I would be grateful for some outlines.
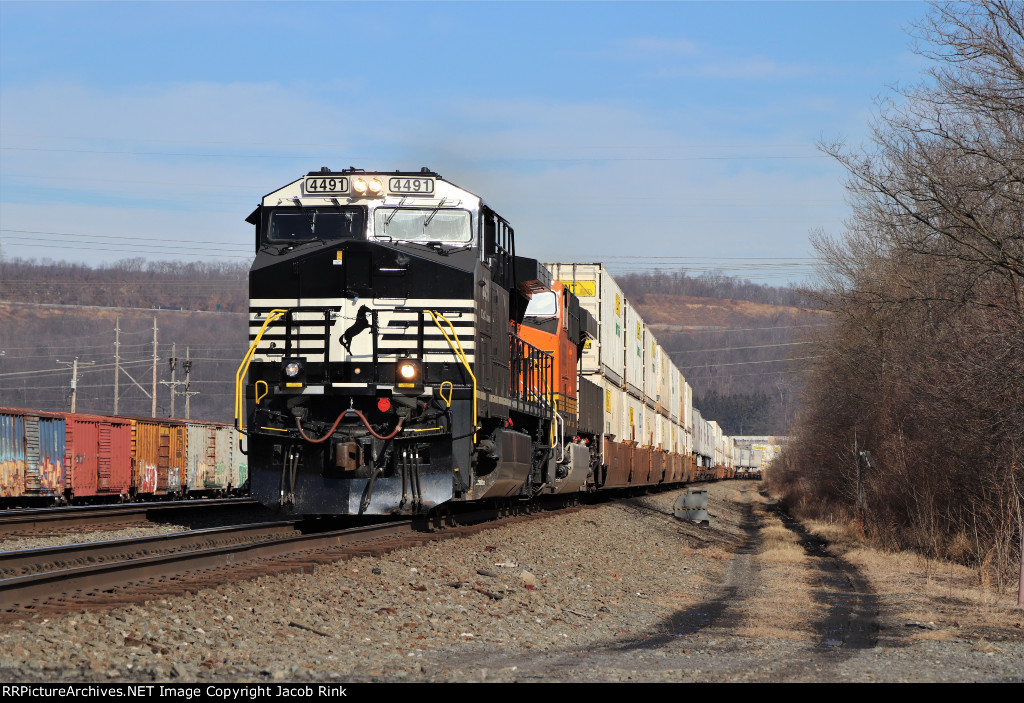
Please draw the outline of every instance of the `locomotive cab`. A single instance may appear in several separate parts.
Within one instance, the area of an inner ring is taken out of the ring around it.
[[[595,336],[596,324],[591,315],[580,307],[578,298],[561,281],[553,281],[549,289],[534,294],[526,310],[518,333],[523,339],[551,355],[553,361],[550,385],[546,390],[556,411],[553,446],[557,449],[551,458],[551,465],[545,476],[545,490],[555,493],[578,490],[593,478],[593,465],[597,459],[597,452],[591,450],[594,438],[587,433],[580,431],[579,422],[578,364],[583,347]]]
[[[512,227],[477,196],[424,169],[418,172],[373,172],[320,169],[266,195],[247,221],[255,227],[256,256],[250,271],[250,349],[236,379],[236,421],[248,433],[252,494],[262,502],[303,514],[417,514],[452,500],[529,495],[535,471],[535,447],[544,442],[553,413],[545,398],[524,392],[515,374],[533,373],[545,363],[522,362],[537,355],[531,345],[510,337],[510,322],[520,322],[530,295],[541,287],[535,261],[522,259],[518,277]]]

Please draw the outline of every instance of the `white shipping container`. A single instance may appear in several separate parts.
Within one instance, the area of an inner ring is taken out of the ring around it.
[[[709,421],[712,433],[711,442],[711,446],[713,450],[713,465],[716,466],[723,464],[724,459],[723,437],[721,428],[716,421]]]
[[[657,421],[660,416],[650,405],[644,404],[643,408],[644,418],[644,434],[641,446],[656,446],[657,425]]]
[[[661,348],[649,327],[645,329],[644,353],[645,373],[644,393],[647,404],[660,410],[659,405],[659,379]]]
[[[692,412],[692,423],[691,427],[692,437],[692,453],[699,455],[703,454],[702,439],[702,426],[703,421],[698,409],[694,408]]]
[[[645,324],[634,307],[630,305],[627,300],[625,309],[624,372],[627,390],[636,397],[642,399],[645,394],[644,378],[645,374]]]
[[[622,428],[622,441],[632,441],[641,442],[643,422],[643,414],[642,409],[643,405],[638,399],[624,392],[622,394],[623,407]]]
[[[694,422],[693,417],[693,395],[692,388],[688,382],[681,376],[682,391],[681,396],[682,405],[681,410],[681,423],[692,437],[694,431],[693,426]],[[692,448],[692,439],[691,441],[691,450]]]
[[[601,374],[611,379],[615,385],[621,385],[623,380],[624,318],[625,300],[620,288],[602,264],[558,263],[545,263],[546,267],[551,271],[553,279],[560,281],[576,294],[582,306],[594,316],[598,324],[598,339],[589,341],[585,347],[582,359],[582,370],[585,375]]]
[[[613,435],[612,440],[621,441],[623,428],[622,420],[624,392],[611,380],[601,376],[594,376],[590,379],[597,383],[602,390],[604,415],[603,432],[607,435]]]
[[[668,376],[670,385],[669,394],[669,416],[674,423],[682,423],[683,419],[680,413],[682,403],[681,398],[682,378],[680,373],[672,361],[668,358],[667,363],[669,367]]]
[[[658,385],[657,398],[659,411],[666,416],[669,416],[672,406],[671,400],[672,396],[672,385],[675,369],[670,357],[660,344],[658,346],[658,358],[657,362],[658,370]]]

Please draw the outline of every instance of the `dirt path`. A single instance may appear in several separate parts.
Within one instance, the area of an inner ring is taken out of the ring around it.
[[[678,609],[657,624],[611,642],[601,640],[587,647],[548,651],[451,652],[434,660],[438,676],[447,680],[596,681],[948,681],[983,680],[1020,681],[1024,675],[1024,638],[998,651],[981,651],[970,642],[913,640],[904,631],[897,613],[882,613],[870,580],[855,563],[829,552],[827,540],[817,536],[757,492],[758,484],[710,486],[712,525],[708,532],[723,532],[735,539],[732,555],[705,584],[700,602]],[[693,567],[714,573],[716,562],[696,557]]]

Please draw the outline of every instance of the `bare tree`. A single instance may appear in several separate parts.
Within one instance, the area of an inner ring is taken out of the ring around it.
[[[822,503],[806,507],[851,513],[850,471],[854,438],[875,455],[880,470],[866,479],[871,537],[884,544],[906,546],[979,564],[1000,586],[1013,574],[1018,557],[1020,488],[1016,467],[1023,465],[1024,429],[1024,183],[1024,3],[990,0],[985,2],[934,4],[926,19],[913,29],[918,53],[931,61],[925,80],[883,101],[871,130],[871,144],[853,152],[837,141],[821,147],[846,167],[853,215],[842,237],[818,236],[814,241],[821,259],[822,305],[835,313],[835,326],[822,338],[822,359],[808,383],[805,410],[791,450],[777,478],[780,489],[799,501],[796,490],[809,490],[822,497]]]

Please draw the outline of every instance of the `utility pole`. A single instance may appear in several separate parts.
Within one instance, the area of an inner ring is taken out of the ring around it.
[[[192,362],[190,358],[190,347],[186,346],[186,358],[183,364],[186,376],[185,387],[186,419],[190,419],[190,400],[193,395],[197,395],[198,391],[194,392],[190,390],[190,375],[192,366]]]
[[[64,361],[56,360],[58,364],[71,366],[72,370],[71,395],[71,412],[76,413],[77,389],[78,369],[79,361],[79,357],[76,356],[73,361]],[[80,362],[84,365],[94,365],[95,361],[90,361],[88,362]]]
[[[157,371],[158,349],[157,334],[158,330],[157,325],[157,319],[154,315],[153,322],[153,356],[152,379],[152,395],[151,393],[152,402],[151,417],[156,418],[157,402]]]
[[[113,413],[117,416],[119,409],[119,384],[120,366],[119,343],[119,317],[117,317],[115,323],[115,364],[114,387],[114,402]]]
[[[169,360],[171,375],[170,388],[171,388],[170,411],[170,416],[171,418],[175,417],[175,398],[177,389],[176,384],[176,367],[177,363],[176,352],[176,343],[172,342],[172,354]]]

